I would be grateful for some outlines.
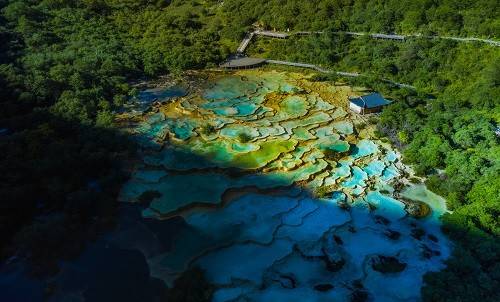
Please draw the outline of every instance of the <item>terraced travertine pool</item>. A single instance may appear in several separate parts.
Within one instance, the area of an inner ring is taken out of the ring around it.
[[[373,127],[347,111],[347,96],[358,94],[353,88],[310,81],[304,74],[253,70],[228,74],[211,74],[196,87],[190,87],[185,94],[180,87],[143,91],[141,104],[150,100],[152,94],[169,100],[149,113],[145,113],[129,129],[142,145],[142,162],[137,165],[129,182],[123,187],[120,198],[125,202],[140,202],[144,207],[143,218],[167,225],[172,220],[182,220],[171,232],[175,232],[174,240],[166,251],[145,253],[152,273],[169,284],[182,272],[192,266],[198,266],[205,270],[208,280],[217,287],[213,301],[345,301],[368,298],[374,301],[417,301],[425,272],[441,269],[450,252],[450,244],[440,231],[439,217],[445,210],[444,201],[421,185],[410,184],[411,169],[402,164],[400,153],[373,136]]]

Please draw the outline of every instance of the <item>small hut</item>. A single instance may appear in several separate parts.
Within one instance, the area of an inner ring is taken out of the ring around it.
[[[391,103],[390,101],[384,98],[378,93],[372,93],[370,94],[353,98],[349,98],[349,103],[350,101],[349,108],[354,112],[361,114],[366,114],[371,113],[380,112],[383,107]]]

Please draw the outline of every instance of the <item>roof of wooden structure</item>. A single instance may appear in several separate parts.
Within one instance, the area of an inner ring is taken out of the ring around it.
[[[373,108],[387,105],[391,103],[391,102],[378,93],[372,93],[370,94],[354,98],[349,98],[350,102],[362,108]]]

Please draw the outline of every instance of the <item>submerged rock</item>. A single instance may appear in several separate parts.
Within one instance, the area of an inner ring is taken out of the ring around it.
[[[384,274],[391,273],[396,273],[401,272],[406,269],[407,264],[405,263],[400,262],[396,257],[379,255],[373,258],[372,259],[371,265],[374,270],[380,272]]]
[[[301,257],[310,261],[315,260],[319,260],[323,262],[325,269],[329,272],[337,272],[342,269],[346,262],[343,256],[341,249],[334,240],[327,240],[325,241],[309,242],[294,246],[294,250],[298,252]]]
[[[390,220],[380,215],[375,215],[374,218],[376,222],[376,223],[386,225],[390,224]]]
[[[416,228],[411,231],[411,236],[416,239],[418,240],[422,240],[422,237],[426,234],[425,230],[424,230],[420,228]]]
[[[335,242],[339,245],[342,245],[343,243],[343,241],[340,236],[334,235],[333,237]]]
[[[431,208],[427,204],[423,202],[405,199],[403,201],[405,204],[405,211],[411,216],[417,218],[423,218],[429,216],[431,213]]]
[[[349,211],[350,207],[349,203],[348,203],[345,201],[338,201],[337,204],[339,207],[340,208],[347,211],[348,209]]]
[[[322,249],[322,251],[324,255],[324,260],[326,265],[326,269],[331,272],[336,272],[342,269],[346,262],[339,247],[334,243],[332,242],[328,242]]]
[[[142,192],[137,199],[140,204],[144,206],[149,206],[149,205],[153,199],[154,200],[155,198],[159,198],[163,195],[158,191],[154,190],[149,190]]]
[[[396,240],[400,238],[401,234],[402,233],[389,229],[383,233],[388,237],[388,238],[392,240]]]
[[[350,296],[350,301],[353,302],[364,302],[368,300],[369,295],[367,291],[365,289],[361,281],[362,280],[354,280],[352,283],[353,290]]]
[[[434,235],[430,234],[427,235],[429,239],[430,240],[434,242],[438,242],[438,238]]]
[[[368,292],[364,290],[360,290],[358,289],[354,291],[353,291],[351,295],[350,300],[352,302],[364,302],[368,300]]]
[[[326,257],[325,261],[326,265],[326,269],[331,272],[337,272],[341,270],[345,264],[347,262],[340,256],[338,257]]]
[[[332,290],[335,287],[331,284],[327,283],[323,284],[318,284],[314,286],[314,289],[321,292],[324,292]]]
[[[325,156],[325,160],[326,159],[330,161],[337,162],[342,159],[346,157],[350,152],[350,147],[348,150],[344,151],[339,151],[331,149],[327,148],[329,149],[324,149],[323,152]]]
[[[296,284],[297,284],[296,278],[292,275],[280,275],[274,277],[273,281],[278,282],[283,288],[290,289],[296,288]]]
[[[440,256],[441,254],[441,252],[436,250],[433,250],[428,246],[424,244],[423,244],[421,248],[422,248],[422,255],[425,259],[429,259],[435,256]]]

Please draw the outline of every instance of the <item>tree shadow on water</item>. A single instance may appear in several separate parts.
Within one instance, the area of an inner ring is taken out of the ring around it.
[[[420,263],[432,262],[441,256],[440,244],[446,245],[446,239],[439,234],[437,220],[402,217],[402,207],[396,208],[370,202],[359,206],[335,199],[332,194],[320,200],[306,185],[306,181],[288,183],[287,174],[271,174],[258,169],[251,171],[232,168],[221,168],[210,158],[184,152],[179,159],[186,168],[178,170],[165,168],[160,164],[145,164],[142,160],[147,154],[161,161],[164,149],[147,149],[137,154],[125,134],[115,130],[84,127],[53,118],[49,129],[56,129],[57,136],[42,126],[35,130],[36,136],[20,137],[15,132],[1,139],[0,144],[7,154],[18,154],[2,165],[15,172],[2,189],[12,202],[3,203],[2,220],[9,222],[3,234],[17,233],[12,244],[7,246],[5,255],[14,248],[22,253],[3,261],[0,273],[0,293],[8,301],[61,301],[72,298],[87,301],[210,301],[215,290],[237,284],[254,288],[246,294],[258,300],[259,295],[251,292],[301,293],[337,297],[335,293],[353,301],[369,301],[382,290],[369,282],[412,275],[411,270],[415,268],[414,256],[418,254]],[[124,162],[135,163],[136,170],[124,188],[139,183],[130,202],[116,203],[117,196],[127,175],[120,165]],[[183,196],[189,201],[162,213],[161,204]],[[257,275],[244,265],[260,266],[256,259],[268,261]],[[34,271],[43,276],[50,271],[52,276],[34,279],[25,273]],[[279,248],[283,251],[273,258],[268,255]],[[209,177],[206,183],[190,182]],[[245,249],[253,249],[254,255],[244,254]],[[217,196],[211,200],[205,200],[199,196]],[[410,247],[417,248],[414,252],[402,251]],[[314,272],[318,278],[307,279]],[[416,272],[418,280],[423,274]],[[208,283],[216,278],[216,284]]]

